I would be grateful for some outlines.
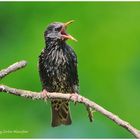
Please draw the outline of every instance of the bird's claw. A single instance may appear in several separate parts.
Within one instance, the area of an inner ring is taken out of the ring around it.
[[[70,96],[69,100],[73,97],[74,97],[73,99],[75,106],[78,100],[78,94],[76,93],[72,93]]]
[[[45,102],[48,98],[47,93],[49,92],[47,90],[43,89],[42,93],[42,97],[44,98]]]

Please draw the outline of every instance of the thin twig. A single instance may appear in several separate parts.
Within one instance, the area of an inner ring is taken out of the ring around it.
[[[88,113],[88,117],[91,123],[92,121],[93,123],[93,118],[94,120],[93,116],[94,112],[92,108],[88,106],[85,106]]]
[[[126,129],[127,130],[137,138],[140,138],[140,130],[137,129],[132,126],[132,125],[118,117],[118,116],[110,112],[101,106],[90,100],[80,95],[78,95],[77,100],[77,102],[81,103],[99,112],[108,118],[113,121],[118,125]],[[65,99],[70,100],[75,102],[75,97],[73,96],[70,95],[72,94],[55,93],[54,92],[52,93],[47,92],[47,96],[42,95],[42,93],[40,92],[34,92],[26,90],[18,89],[9,87],[4,85],[0,85],[0,92],[3,92],[15,95],[24,97],[34,99],[39,99],[43,100],[50,99]],[[19,68],[17,65],[17,70]],[[14,69],[15,71],[16,69],[16,68]],[[1,71],[0,73],[1,75]]]
[[[24,61],[17,62],[11,65],[7,68],[0,71],[0,79],[4,78],[4,77],[12,72],[13,72],[26,66],[27,62],[23,60]]]

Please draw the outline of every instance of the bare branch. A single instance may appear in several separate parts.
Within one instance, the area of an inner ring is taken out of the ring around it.
[[[12,88],[4,85],[0,85],[0,92],[4,92],[15,95],[24,97],[28,98],[37,99],[45,100],[43,99],[59,99],[57,98],[61,99],[65,99],[73,101],[75,101],[75,97],[70,94],[56,93],[52,92],[54,93],[49,93],[48,91],[47,96],[43,96],[42,93],[38,92],[35,92],[24,90]],[[92,101],[80,95],[78,95],[77,102],[78,102],[90,107],[90,108],[94,109],[107,117],[113,121],[117,124],[123,127],[129,131],[131,133],[137,138],[140,138],[140,131],[135,128],[127,122],[121,119],[116,115],[108,111],[99,105]]]
[[[0,71],[0,79],[4,78],[4,77],[12,72],[13,72],[26,66],[27,62],[23,60],[24,61],[17,62],[11,65],[7,68]]]
[[[118,125],[126,129],[127,130],[137,138],[140,138],[140,130],[137,129],[132,126],[132,125],[118,117],[118,116],[110,112],[101,106],[90,100],[80,95],[77,96],[79,97],[76,97],[77,100],[76,101],[83,104],[88,107],[99,112],[108,118],[113,121]],[[4,85],[0,85],[0,92],[3,92],[11,94],[28,98],[35,99],[46,100],[57,99],[55,98],[70,100],[75,102],[75,97],[76,96],[71,96],[71,94],[57,93],[49,93],[49,91],[45,97],[41,92],[34,92],[26,90],[18,89],[9,87]],[[0,71],[0,78],[1,78],[14,71],[25,66],[26,65],[26,61],[22,61],[17,63],[16,63],[7,68],[7,69]],[[90,113],[89,115],[91,115]]]

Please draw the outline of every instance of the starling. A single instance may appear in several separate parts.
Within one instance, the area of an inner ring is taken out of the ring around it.
[[[76,39],[70,35],[66,33],[66,29],[69,24],[73,22],[73,20],[70,21],[66,23],[56,22],[52,23],[49,25],[44,33],[45,41],[45,47],[42,51],[39,57],[39,72],[42,85],[43,89],[41,90],[48,92],[58,92],[66,94],[69,93],[79,93],[78,89],[79,83],[77,69],[77,57],[74,51],[65,41],[69,39],[77,41],[76,40]],[[62,99],[52,99],[51,101],[52,115],[52,122],[51,124],[53,128],[62,124],[65,125],[69,125],[72,123],[70,113],[68,100]]]

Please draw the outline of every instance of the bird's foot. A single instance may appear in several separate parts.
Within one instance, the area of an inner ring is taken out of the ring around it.
[[[76,104],[78,100],[78,94],[76,93],[72,93],[70,96],[70,100],[72,97],[75,105],[76,105]],[[74,98],[73,99],[73,97],[74,97]]]
[[[47,95],[48,91],[45,89],[43,89],[42,94],[42,96],[44,99],[46,101],[48,97]]]

